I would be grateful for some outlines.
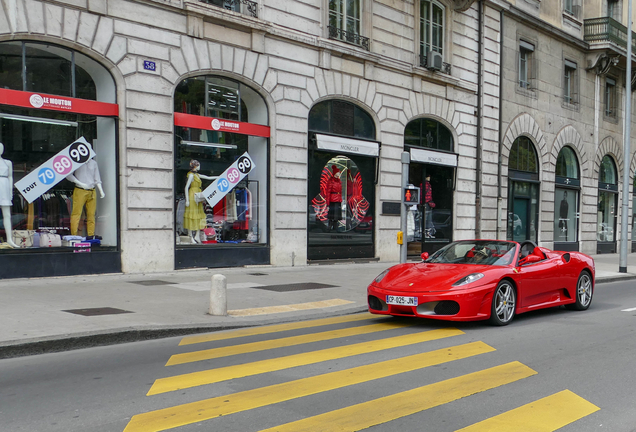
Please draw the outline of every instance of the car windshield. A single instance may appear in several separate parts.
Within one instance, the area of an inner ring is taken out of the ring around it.
[[[508,265],[513,261],[516,245],[516,243],[503,241],[479,240],[473,240],[471,241],[461,241],[452,243],[437,251],[425,261],[428,263],[443,263],[466,264],[493,265]]]

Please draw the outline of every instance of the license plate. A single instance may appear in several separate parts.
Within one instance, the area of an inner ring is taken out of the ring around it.
[[[387,295],[386,298],[386,302],[387,304],[396,305],[413,306],[417,306],[418,305],[418,301],[417,297],[411,297],[399,296]]]

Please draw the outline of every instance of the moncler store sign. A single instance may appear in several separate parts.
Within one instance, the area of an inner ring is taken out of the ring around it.
[[[317,147],[318,149],[327,150],[343,153],[356,154],[360,155],[378,157],[379,155],[379,144],[375,142],[358,140],[321,134],[316,134]]]

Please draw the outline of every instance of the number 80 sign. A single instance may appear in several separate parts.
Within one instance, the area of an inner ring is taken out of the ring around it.
[[[255,165],[248,153],[245,152],[222,174],[202,192],[209,205],[213,207],[237,185],[255,166]]]
[[[29,203],[31,203],[54,186],[95,156],[95,153],[88,142],[82,137],[81,137],[23,178],[14,184],[15,186]]]

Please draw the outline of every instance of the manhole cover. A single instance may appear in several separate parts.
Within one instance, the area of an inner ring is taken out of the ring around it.
[[[293,283],[295,284],[275,285],[264,286],[254,287],[254,288],[267,290],[279,292],[284,292],[293,291],[306,290],[326,288],[337,287],[337,286],[327,284],[315,283]]]
[[[90,316],[109,315],[114,314],[133,313],[132,311],[128,311],[120,309],[108,307],[104,307],[100,308],[91,308],[81,309],[67,310],[63,310],[63,312],[66,312],[84,316]]]
[[[145,280],[143,281],[133,281],[129,282],[132,283],[147,286],[152,286],[165,285],[176,284],[175,282],[171,282],[160,280]]]

